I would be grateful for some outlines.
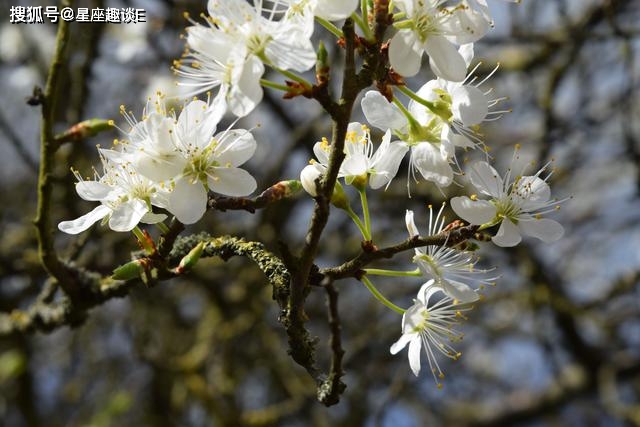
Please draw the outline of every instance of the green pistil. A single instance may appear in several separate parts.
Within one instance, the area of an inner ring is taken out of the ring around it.
[[[260,57],[264,56],[264,51],[269,42],[273,39],[271,36],[264,37],[257,35],[252,35],[249,39],[247,44],[248,50],[257,56]]]
[[[421,255],[417,255],[413,258],[416,258],[425,262],[429,265],[435,274],[439,277],[441,276],[441,272],[439,267],[438,265],[430,255],[423,254]]]
[[[438,99],[433,103],[433,107],[432,112],[437,115],[444,121],[448,123],[452,120],[453,114],[451,110],[452,102],[450,94],[444,90],[440,89],[435,89],[434,92],[438,95]]]
[[[517,225],[518,222],[517,218],[521,210],[516,204],[515,205],[509,197],[505,199],[496,201],[494,204],[496,207],[497,212],[497,216],[500,220],[502,218],[510,220],[513,223]]]
[[[441,142],[440,133],[439,129],[441,125],[437,120],[433,119],[425,126],[421,126],[416,122],[410,123],[410,127],[409,132],[407,143],[410,145],[415,145],[422,142],[439,143]]]
[[[197,156],[193,158],[189,165],[184,170],[184,175],[193,178],[193,181],[199,181],[206,185],[207,185],[208,172],[211,168],[220,167],[220,163],[214,160],[208,160],[208,152],[206,149],[204,152]]]

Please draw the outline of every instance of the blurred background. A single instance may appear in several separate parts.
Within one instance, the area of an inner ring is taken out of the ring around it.
[[[86,323],[76,328],[63,327],[51,332],[0,336],[0,424],[7,426],[495,426],[639,426],[640,416],[640,0],[522,0],[521,4],[488,0],[497,25],[476,47],[477,75],[486,76],[499,61],[500,67],[487,84],[512,112],[482,128],[499,172],[509,166],[515,144],[522,145],[522,156],[541,165],[554,158],[551,185],[555,198],[571,197],[553,217],[565,225],[566,237],[550,246],[529,240],[511,251],[480,242],[483,266],[497,266],[501,278],[462,326],[466,339],[456,346],[464,354],[458,362],[440,361],[447,376],[440,391],[427,371],[416,379],[409,369],[406,352],[391,357],[389,347],[400,335],[400,317],[372,299],[361,283],[352,278],[338,282],[346,390],[339,404],[328,409],[315,400],[315,383],[287,354],[287,343],[267,281],[255,265],[243,258],[201,260],[191,275],[149,288],[139,285],[125,298],[112,300],[92,310]],[[55,41],[54,24],[9,24],[9,7],[46,5],[24,0],[0,0],[0,311],[29,308],[47,280],[38,260],[34,228],[40,109],[25,103],[36,85],[43,88]],[[180,95],[169,66],[183,51],[184,10],[195,16],[205,11],[205,0],[78,0],[74,7],[136,7],[146,9],[147,22],[135,24],[72,24],[68,59],[59,90],[64,94],[56,127],[59,132],[87,118],[113,119],[125,127],[117,108],[123,103],[139,117],[146,100],[159,89],[171,96]],[[261,107],[237,125],[254,130],[259,147],[248,167],[263,189],[282,179],[295,179],[310,157],[313,143],[330,133],[330,124],[317,105],[307,99],[282,100],[280,94],[267,90]],[[280,241],[294,252],[301,248],[312,207],[311,198],[301,196],[256,212],[213,212],[186,233],[205,230],[213,235],[230,234],[261,242],[277,254]],[[406,199],[406,161],[388,191],[370,194],[375,240],[381,247],[405,240],[404,210],[414,209],[418,227],[426,234],[427,208],[465,191],[455,184],[443,194],[428,183],[412,184],[412,199]],[[53,222],[75,218],[92,208],[75,195],[71,165],[87,176],[98,163],[95,145],[107,146],[120,135],[114,130],[82,142],[65,145],[56,155]],[[129,259],[136,248],[133,236],[98,227],[75,238],[56,233],[56,245],[65,257],[104,275]],[[335,266],[359,253],[358,232],[346,216],[335,210],[325,232],[317,262],[320,267]],[[308,327],[318,338],[318,364],[325,368],[330,358],[325,293],[314,289],[307,300]],[[374,280],[379,289],[399,305],[408,306],[422,282],[419,278],[385,278]],[[411,252],[372,266],[380,268],[411,268]],[[340,51],[325,31],[317,27],[314,39],[325,39],[338,64]],[[414,89],[431,77],[425,74],[408,83]]]

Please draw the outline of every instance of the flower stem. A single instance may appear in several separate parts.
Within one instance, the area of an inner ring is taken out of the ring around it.
[[[364,275],[361,280],[372,294],[377,299],[384,305],[400,314],[404,314],[405,310],[394,304],[381,294],[368,278]]]
[[[385,276],[397,277],[401,277],[410,276],[410,277],[421,276],[422,274],[418,267],[414,270],[410,271],[398,271],[382,269],[362,269],[367,274]]]
[[[407,119],[409,123],[411,128],[421,127],[420,126],[418,122],[403,104],[395,97],[394,96],[393,101],[393,102],[400,110],[405,116]]]
[[[356,12],[352,13],[351,17],[364,33],[366,39],[372,41],[373,39],[373,35],[366,21],[363,21],[362,17],[357,14]]]
[[[160,230],[163,234],[165,234],[169,233],[170,230],[168,226],[163,222],[159,222],[155,224]]]
[[[286,77],[303,85],[308,88],[310,88],[313,86],[307,80],[299,76],[298,75],[287,70],[281,69],[272,65],[272,68],[284,75]]]
[[[353,210],[349,208],[349,209],[345,210],[348,215],[353,221],[356,225],[360,231],[364,239],[364,240],[368,241],[371,239],[370,235],[365,226],[357,215]]]
[[[154,252],[154,248],[151,246],[147,237],[141,229],[137,226],[132,229],[133,234],[135,235],[138,240],[140,244],[147,254],[151,254]]]
[[[284,69],[279,68],[268,59],[265,54],[259,56],[263,63],[288,78],[302,85],[307,88],[311,88],[312,84],[305,79],[301,77],[296,74]],[[262,78],[261,81],[262,84]]]
[[[315,20],[319,23],[338,38],[342,38],[344,37],[343,32],[330,22],[327,20],[323,18],[317,16],[316,15]]]
[[[260,79],[260,84],[264,87],[272,88],[273,89],[280,90],[285,92],[289,92],[291,90],[288,86],[276,83],[266,79]]]
[[[437,115],[440,115],[434,103],[428,101],[422,98],[417,95],[412,91],[405,86],[396,86],[400,92],[401,92],[411,99],[428,108],[432,112]]]
[[[361,8],[362,20],[366,23],[370,22],[369,21],[368,4],[368,0],[361,0]]]
[[[369,210],[367,197],[365,187],[359,190],[361,202],[364,219],[364,225],[368,236],[370,241],[371,235],[371,223],[370,214]]]

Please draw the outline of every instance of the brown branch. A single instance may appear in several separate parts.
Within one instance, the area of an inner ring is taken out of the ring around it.
[[[475,237],[478,227],[477,225],[471,225],[459,228],[448,232],[444,232],[433,236],[423,237],[416,236],[396,245],[380,249],[374,248],[364,248],[360,254],[351,260],[346,262],[339,266],[320,270],[321,274],[334,280],[352,277],[358,278],[362,273],[362,268],[374,261],[382,259],[388,259],[399,253],[419,247],[434,245],[443,246],[441,245],[453,246],[457,245],[471,238]]]
[[[54,162],[54,155],[58,147],[54,139],[53,128],[56,115],[59,91],[57,89],[66,51],[69,34],[68,23],[60,19],[53,58],[50,68],[44,93],[41,100],[42,108],[40,162],[38,177],[38,201],[36,217],[34,221],[38,243],[38,252],[42,264],[49,274],[58,280],[63,290],[69,295],[79,299],[78,284],[74,281],[74,276],[60,260],[55,250],[50,218],[52,195],[52,177]],[[62,2],[68,6],[70,2]]]
[[[66,325],[74,327],[82,324],[86,318],[89,310],[113,298],[126,296],[132,288],[140,285],[141,280],[118,281],[71,265],[65,267],[76,275],[72,278],[81,291],[82,299],[74,299],[67,295],[52,303],[47,296],[40,297],[30,308],[0,314],[0,336],[38,331],[47,332]],[[211,257],[216,256],[226,260],[234,256],[244,256],[256,263],[273,287],[273,297],[284,310],[288,302],[290,274],[280,259],[265,249],[261,243],[245,241],[231,236],[212,237],[205,233],[182,238],[176,240],[170,253],[166,258],[160,258],[157,254],[148,258],[143,257],[145,270],[143,279],[148,286],[160,281],[176,277],[175,270],[168,267],[177,264],[200,242],[205,242],[202,257]],[[180,227],[174,224],[171,228],[177,231]]]
[[[254,199],[238,197],[230,197],[214,196],[209,198],[208,205],[210,208],[221,211],[232,210],[244,210],[254,214],[256,210],[264,208],[269,205],[290,197],[299,192],[302,188],[300,182],[296,180],[288,180],[286,181],[281,181],[268,188]]]
[[[328,317],[331,334],[329,343],[332,354],[330,370],[327,378],[318,386],[317,393],[317,400],[329,407],[330,406],[339,403],[340,396],[346,388],[346,385],[340,380],[344,373],[342,369],[342,360],[345,352],[342,348],[341,341],[341,325],[338,307],[338,290],[334,287],[332,279],[323,284],[327,294]]]

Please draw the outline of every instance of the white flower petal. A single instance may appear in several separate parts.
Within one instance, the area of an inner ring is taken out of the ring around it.
[[[474,57],[474,45],[473,43],[469,43],[467,44],[462,44],[459,48],[458,50],[461,55],[463,58],[468,69]]]
[[[378,189],[387,184],[396,176],[402,161],[409,148],[406,143],[397,141],[389,144],[384,151],[380,151],[384,148],[381,146],[376,153],[381,152],[379,157],[374,156],[373,165],[372,165],[374,172],[371,174],[369,184],[372,189]],[[388,130],[386,135],[390,137],[390,133]]]
[[[487,19],[484,14],[469,7],[458,7],[454,13],[456,19],[450,20],[456,23],[456,27],[455,35],[449,37],[457,44],[465,44],[474,42],[486,35],[490,28],[491,21]]]
[[[174,148],[174,144],[171,133],[174,128],[174,124],[173,120],[161,114],[155,112],[150,114],[148,118],[144,120],[146,131],[148,137],[143,141],[150,145],[153,151],[162,153],[171,152]]]
[[[503,180],[495,169],[485,161],[481,161],[475,163],[472,165],[468,174],[470,180],[477,190],[484,194],[497,198],[501,198],[504,194],[503,187]]]
[[[429,56],[429,61],[431,69],[437,76],[449,81],[458,82],[463,81],[466,76],[466,65],[464,59],[453,44],[442,36],[432,35],[427,38],[424,44],[424,49]]]
[[[538,219],[532,218],[527,220],[521,219],[518,223],[518,227],[523,234],[537,238],[546,243],[551,243],[557,241],[563,236],[564,232],[563,226],[554,220],[544,218]]]
[[[411,154],[411,163],[421,174],[426,180],[434,182],[437,186],[444,187],[450,185],[453,180],[453,171],[447,158],[443,158],[439,148],[428,142],[424,142],[412,147]]]
[[[142,175],[153,181],[162,182],[173,178],[182,173],[188,161],[178,153],[174,153],[158,156],[151,156],[145,153],[140,153],[135,159],[134,164],[137,171]]]
[[[508,219],[504,219],[502,222],[497,234],[491,240],[497,245],[503,247],[512,247],[517,245],[521,240],[521,236],[519,232],[518,226],[514,224]]]
[[[78,194],[82,199],[90,201],[100,201],[106,199],[109,194],[113,189],[109,186],[101,182],[95,181],[78,181],[75,187]]]
[[[461,303],[469,303],[477,301],[480,298],[477,292],[464,283],[452,280],[442,280],[439,284],[445,294]]]
[[[420,301],[423,306],[427,306],[431,297],[438,292],[442,292],[442,289],[435,285],[435,279],[430,279],[423,284],[419,290],[416,298]]]
[[[255,191],[257,187],[256,180],[245,169],[233,168],[215,168],[214,179],[210,176],[208,179],[209,188],[214,192],[228,196],[235,197],[242,197],[247,196]]]
[[[350,177],[359,176],[367,173],[368,169],[368,158],[363,154],[358,153],[350,156],[348,154],[344,161],[340,167],[340,177]]]
[[[408,77],[416,75],[420,68],[423,50],[412,31],[408,30],[401,30],[394,35],[389,44],[389,61],[394,70],[401,75]]]
[[[323,142],[319,141],[314,144],[313,151],[315,156],[319,163],[324,165],[328,165],[329,161],[329,151],[330,147]]]
[[[218,122],[222,116],[220,107],[210,108],[206,102],[197,99],[188,103],[179,115],[176,130],[182,145],[195,145],[201,148],[205,148],[209,143],[216,129]],[[215,104],[219,104],[222,102],[216,99]]]
[[[405,223],[410,237],[420,236],[419,235],[419,231],[416,226],[414,220],[414,214],[412,210],[407,210],[406,212],[405,219]]]
[[[390,353],[394,355],[401,351],[412,340],[413,336],[414,335],[408,334],[404,334],[400,336],[400,337],[390,348]]]
[[[358,4],[358,0],[319,0],[315,9],[315,15],[328,20],[332,21],[344,19],[350,16],[355,10]]]
[[[60,222],[58,225],[59,230],[68,234],[78,234],[88,229],[95,223],[111,213],[111,209],[105,205],[101,205],[84,215],[74,220]]]
[[[169,196],[167,209],[181,222],[185,224],[193,224],[202,218],[206,210],[207,200],[207,193],[202,183],[198,182],[193,184],[184,178],[176,180],[174,188]]]
[[[251,132],[243,129],[232,129],[216,135],[215,139],[219,142],[215,150],[215,156],[218,163],[226,167],[229,164],[234,167],[240,166],[250,159],[254,154],[257,147],[257,144]]]
[[[260,79],[264,73],[264,66],[260,60],[254,57],[250,57],[242,68],[242,73],[236,85],[232,86],[226,96],[229,108],[236,116],[241,117],[245,116],[251,112],[260,102],[263,96],[263,91],[260,83]]]
[[[387,100],[379,91],[368,91],[363,98],[361,102],[361,106],[364,114],[368,122],[373,126],[385,131],[389,129],[406,134],[408,127],[408,122],[406,118],[398,108]]]
[[[316,186],[315,181],[324,173],[325,169],[323,166],[318,163],[314,163],[306,166],[300,173],[300,180],[303,187],[307,193],[314,197],[318,196],[317,195]]]
[[[118,206],[113,212],[109,220],[109,226],[112,230],[120,232],[130,231],[137,226],[143,216],[149,211],[146,203],[139,199],[133,199]]]
[[[410,342],[409,345],[408,355],[410,367],[415,376],[419,375],[421,368],[421,363],[420,359],[422,342],[420,336],[416,334]]]
[[[140,220],[141,223],[150,224],[156,224],[163,221],[167,218],[167,214],[158,214],[151,212],[147,212]]]
[[[452,100],[452,110],[455,119],[459,120],[467,127],[481,123],[485,118],[488,112],[488,102],[484,94],[477,88],[473,86],[466,85],[457,87],[451,94]]]
[[[542,179],[536,176],[524,176],[518,180],[511,193],[514,200],[524,211],[532,211],[548,205],[549,200],[551,197],[551,191],[549,185]]]
[[[451,198],[450,204],[452,208],[457,215],[471,224],[480,225],[487,223],[494,219],[496,214],[496,207],[488,201],[480,200],[475,201],[465,196]]]
[[[286,40],[282,39],[273,41],[268,44],[265,50],[265,54],[273,64],[279,68],[301,72],[308,70],[315,65],[317,59],[315,51],[311,42],[308,38],[302,38],[298,32],[294,31],[289,31],[290,39]]]

